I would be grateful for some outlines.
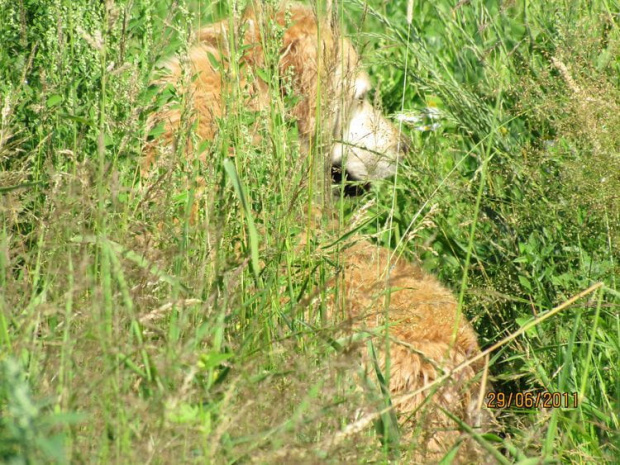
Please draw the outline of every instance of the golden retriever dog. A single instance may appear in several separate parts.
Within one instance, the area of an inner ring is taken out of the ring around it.
[[[390,250],[362,239],[340,251],[342,271],[332,284],[338,291],[329,308],[331,318],[343,317],[350,331],[356,334],[367,333],[374,349],[361,348],[367,379],[378,381],[383,378],[389,388],[392,403],[399,413],[401,429],[405,436],[418,441],[415,457],[422,463],[438,462],[458,441],[462,442],[455,459],[457,463],[480,463],[485,460],[480,447],[464,433],[460,432],[459,424],[441,410],[446,410],[472,428],[482,427],[488,414],[480,410],[479,403],[486,391],[476,376],[484,370],[483,359],[468,365],[469,359],[480,353],[476,334],[466,317],[460,313],[454,295],[435,278],[407,260],[393,258]]]
[[[196,134],[199,140],[212,140],[218,132],[218,120],[226,113],[226,96],[235,91],[233,87],[238,85],[246,108],[258,111],[269,107],[270,101],[268,84],[259,77],[266,64],[264,45],[272,32],[274,23],[284,30],[277,63],[283,93],[290,92],[298,99],[289,116],[295,119],[304,146],[308,147],[319,134],[333,138],[330,159],[333,166],[343,168],[352,180],[374,180],[391,176],[395,173],[398,161],[407,149],[407,144],[397,128],[372,106],[367,97],[371,87],[369,77],[359,66],[359,58],[352,45],[327,19],[319,21],[312,9],[296,4],[284,5],[276,11],[268,11],[268,7],[258,2],[247,9],[239,23],[231,26],[227,19],[199,30],[197,43],[191,47],[187,57],[170,59],[165,65],[166,72],[157,82],[162,85],[170,84],[176,88],[178,93],[189,96],[193,109],[189,118],[196,126]],[[163,124],[163,133],[158,139],[148,144],[142,172],[146,175],[161,151],[174,153],[181,116],[180,108],[169,107],[156,113],[148,122],[152,126]],[[230,50],[235,40],[241,40],[243,50],[236,68],[231,67]],[[189,153],[194,149],[187,139],[184,144]],[[188,69],[191,79],[184,79],[184,71]],[[238,83],[231,77],[239,73]],[[317,115],[322,123],[317,125]]]
[[[302,144],[311,149],[326,130],[330,143],[324,151],[332,166],[341,168],[354,180],[371,181],[392,176],[406,151],[406,144],[398,129],[371,104],[367,97],[371,87],[369,77],[359,66],[359,57],[351,44],[330,21],[329,14],[319,19],[311,8],[294,4],[270,12],[257,1],[236,21],[222,21],[201,29],[194,44],[185,57],[171,59],[165,65],[166,72],[157,82],[162,85],[171,85],[188,100],[190,111],[184,114],[194,126],[198,141],[214,140],[218,133],[218,121],[227,114],[227,95],[240,90],[246,107],[258,111],[270,106],[270,86],[260,76],[267,65],[266,43],[276,27],[282,31],[276,66],[282,93],[292,94],[296,100],[288,116],[296,120]],[[331,318],[343,317],[350,322],[349,332],[370,331],[376,348],[375,369],[386,377],[393,403],[401,417],[400,425],[407,431],[420,430],[419,456],[426,461],[438,460],[461,437],[457,423],[442,412],[442,408],[472,427],[477,424],[476,401],[480,388],[473,376],[481,369],[480,363],[462,367],[445,381],[433,383],[480,351],[471,325],[459,312],[453,295],[436,280],[405,260],[390,262],[390,251],[362,240],[340,252],[344,270],[332,282],[332,289],[341,291],[331,301]],[[159,157],[177,153],[175,146],[182,142],[187,157],[195,150],[195,139],[180,140],[182,113],[179,108],[166,107],[150,118],[150,124],[164,127],[161,136],[147,145],[143,169],[147,174]],[[372,376],[373,358],[363,354],[368,376]],[[462,457],[469,457],[464,444]]]

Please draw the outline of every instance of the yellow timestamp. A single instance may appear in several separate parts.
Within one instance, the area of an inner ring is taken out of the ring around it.
[[[490,392],[486,395],[485,402],[487,408],[494,409],[500,409],[513,407],[516,408],[577,408],[579,399],[577,392],[558,392],[541,391],[537,392],[511,392],[507,393],[503,392]]]

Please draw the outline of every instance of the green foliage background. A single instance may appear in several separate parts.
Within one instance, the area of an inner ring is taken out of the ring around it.
[[[210,164],[178,157],[147,180],[139,175],[148,114],[168,101],[188,105],[172,88],[162,93],[150,83],[162,59],[186,49],[199,25],[237,13],[243,5],[221,2],[143,0],[115,2],[0,0],[0,184],[2,228],[0,232],[0,459],[12,463],[67,462],[241,462],[253,457],[266,463],[301,455],[317,461],[389,460],[372,431],[326,451],[323,440],[350,423],[360,395],[347,381],[352,363],[326,343],[330,323],[305,313],[301,302],[320,293],[336,270],[327,256],[297,245],[299,233],[311,227],[300,219],[314,198],[307,180],[322,176],[299,152],[295,127],[278,109],[290,106],[273,83],[274,106],[258,115],[232,100],[217,140],[205,145]],[[490,360],[494,388],[506,392],[541,391],[579,393],[580,405],[573,409],[505,409],[497,420],[508,461],[555,460],[569,463],[616,462],[619,456],[620,324],[618,280],[620,242],[620,4],[616,1],[335,1],[338,17],[356,42],[376,86],[374,100],[388,115],[418,117],[419,121],[402,127],[412,139],[412,149],[394,180],[378,184],[362,197],[339,201],[343,232],[363,222],[362,233],[420,263],[456,291],[486,348],[598,281],[605,286],[498,350]],[[263,138],[258,146],[247,129],[257,122]],[[200,221],[189,222],[193,206],[199,206]],[[243,188],[250,202],[244,206],[238,199]],[[234,169],[223,162],[234,151]],[[403,443],[401,460],[407,464],[407,446]],[[318,244],[334,240],[317,234]],[[356,222],[361,210],[370,221]]]

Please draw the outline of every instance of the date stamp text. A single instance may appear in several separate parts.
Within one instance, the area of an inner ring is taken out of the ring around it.
[[[540,391],[538,392],[491,392],[486,395],[485,400],[486,407],[491,409],[516,408],[578,408],[578,393]]]

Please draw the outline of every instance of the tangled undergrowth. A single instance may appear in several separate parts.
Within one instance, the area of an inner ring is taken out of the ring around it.
[[[233,101],[216,140],[203,147],[211,163],[190,162],[180,157],[147,180],[138,175],[143,148],[149,137],[145,124],[148,113],[168,102],[188,105],[172,88],[162,94],[149,83],[162,59],[187,48],[198,25],[239,12],[242,6],[234,2],[158,1],[0,2],[0,217],[0,460],[10,463],[72,462],[175,463],[389,461],[397,451],[403,464],[411,452],[406,444],[381,446],[372,428],[355,429],[359,406],[368,403],[367,393],[352,383],[355,361],[332,342],[337,329],[318,312],[310,316],[299,302],[320,295],[337,268],[323,247],[339,240],[308,220],[309,179],[322,175],[300,154],[295,125],[276,110],[293,104],[292,97],[275,92],[280,104],[257,115]],[[375,102],[399,121],[412,140],[412,149],[394,180],[376,185],[362,197],[338,200],[342,234],[354,228],[398,253],[416,259],[455,291],[478,332],[483,349],[522,329],[524,333],[492,353],[490,375],[497,391],[578,393],[576,408],[506,408],[498,412],[496,434],[489,438],[509,462],[531,458],[572,463],[615,463],[619,457],[620,325],[618,278],[620,254],[620,5],[614,1],[537,2],[495,1],[386,2],[353,0],[333,3],[340,19],[355,40],[376,86]],[[599,281],[604,285],[547,320],[528,324]],[[298,247],[299,233],[317,230],[315,246]],[[245,129],[257,123],[265,136],[257,146]],[[234,184],[243,188],[250,202],[244,208]],[[223,167],[234,153],[234,177]],[[200,214],[198,222],[189,221],[196,205]]]

